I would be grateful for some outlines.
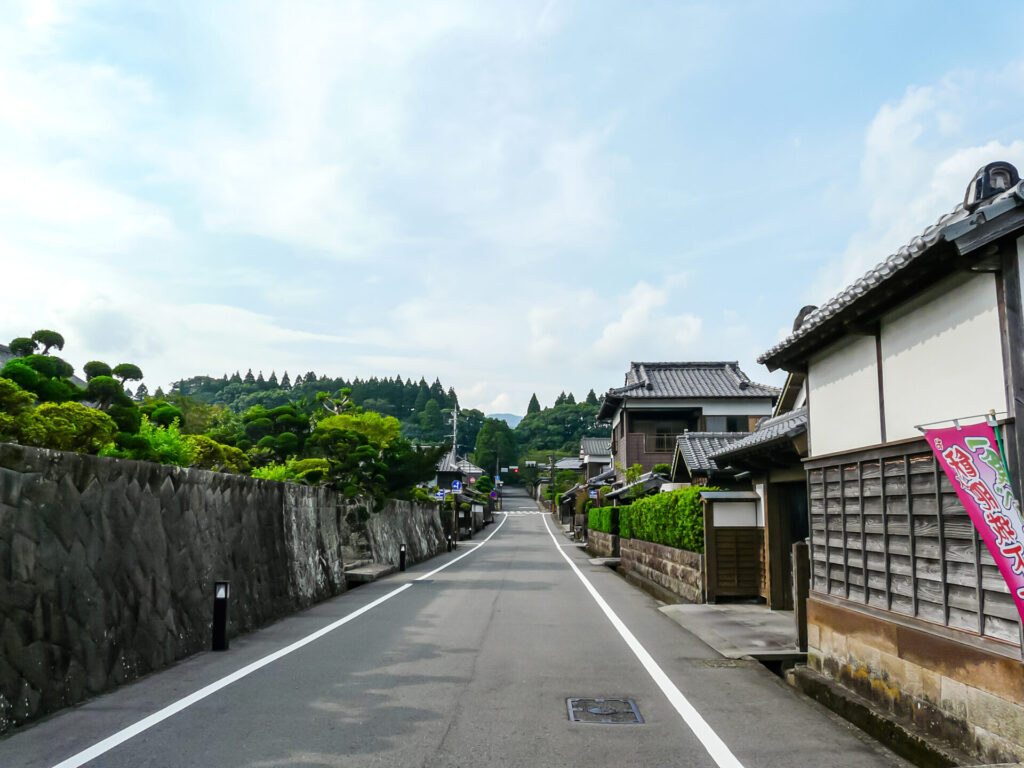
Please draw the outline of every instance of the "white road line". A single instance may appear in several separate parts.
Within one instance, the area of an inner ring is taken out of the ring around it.
[[[545,528],[558,549],[559,554],[563,557],[632,651],[716,763],[721,768],[743,768],[741,763],[652,657],[560,546],[549,526],[546,518],[544,518]]]
[[[309,644],[375,608],[388,600],[413,586],[414,582],[426,579],[476,551],[494,536],[505,522],[506,516],[491,534],[473,548],[426,574],[408,582],[351,613],[283,648],[257,660],[173,703],[53,766],[53,768],[78,768],[154,726],[218,691]]]

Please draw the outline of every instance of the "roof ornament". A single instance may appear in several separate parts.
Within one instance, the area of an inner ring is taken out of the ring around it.
[[[1021,181],[1016,167],[1006,161],[997,161],[985,165],[977,171],[968,186],[964,198],[964,206],[966,210],[972,213],[992,198],[1009,189]]]
[[[803,324],[806,318],[813,312],[819,308],[815,305],[806,305],[800,309],[794,320],[792,330],[794,332],[798,330]]]

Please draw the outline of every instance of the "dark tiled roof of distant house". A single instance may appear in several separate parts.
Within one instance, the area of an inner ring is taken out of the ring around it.
[[[776,387],[764,385],[754,382],[743,372],[736,361],[719,362],[632,362],[626,375],[624,386],[610,389],[605,396],[599,418],[610,418],[622,399],[669,399],[690,398],[695,399],[776,397],[780,390]]]
[[[600,485],[613,482],[615,478],[615,469],[609,469],[595,476],[588,481],[588,485]]]
[[[598,456],[610,456],[610,438],[606,437],[586,437],[581,439],[581,455],[600,457]]]
[[[772,418],[762,420],[758,425],[755,431],[747,436],[730,444],[711,455],[711,459],[726,464],[728,457],[738,455],[752,449],[766,446],[771,443],[782,440],[790,440],[807,431],[808,421],[808,410],[805,406]]]
[[[678,454],[682,456],[688,470],[691,474],[695,473],[704,474],[718,471],[719,467],[711,457],[715,454],[741,439],[746,437],[751,433],[741,432],[687,432],[677,438]]]
[[[925,269],[925,263],[942,250],[939,246],[946,242],[954,249],[954,241],[970,233],[982,225],[1019,208],[1024,204],[1024,182],[1020,182],[973,212],[968,212],[961,202],[950,212],[943,215],[935,223],[831,299],[806,316],[801,324],[786,339],[772,347],[758,358],[758,362],[774,370],[787,361],[787,355],[805,339],[810,341],[817,337],[826,339],[833,326],[838,327],[874,306],[882,289],[909,280],[916,269]],[[978,247],[978,242],[972,242],[962,250],[973,250]]]

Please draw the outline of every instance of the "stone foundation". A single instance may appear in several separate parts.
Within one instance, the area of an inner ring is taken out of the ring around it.
[[[957,641],[953,629],[940,634],[907,620],[892,621],[849,607],[819,600],[812,594],[808,601],[808,661],[811,667],[858,693],[933,738],[939,739],[966,753],[976,755],[978,763],[997,764],[1024,760],[1024,663],[1020,659],[1020,649],[967,635],[962,643]]]
[[[587,552],[596,557],[620,557],[620,537],[617,535],[613,535],[590,529],[587,533]]]
[[[689,602],[699,603],[704,601],[703,576],[703,556],[692,552],[640,540],[622,538],[620,542],[621,567],[626,571],[641,576]]]

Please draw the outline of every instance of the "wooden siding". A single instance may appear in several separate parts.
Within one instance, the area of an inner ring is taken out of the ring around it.
[[[1020,621],[1009,590],[950,483],[929,450],[876,456],[862,454],[845,461],[838,456],[829,463],[817,462],[808,472],[808,493],[810,506],[812,590],[945,626],[1019,645],[1021,641]]]

